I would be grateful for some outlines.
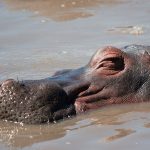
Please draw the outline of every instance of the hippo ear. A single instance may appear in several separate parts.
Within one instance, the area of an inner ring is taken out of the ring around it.
[[[150,56],[148,52],[149,51],[144,51],[143,57],[149,60],[150,62]]]
[[[144,55],[148,55],[150,54],[146,51],[144,51]]]

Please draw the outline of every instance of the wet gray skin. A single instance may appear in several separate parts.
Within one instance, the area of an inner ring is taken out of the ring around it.
[[[72,116],[87,111],[91,109],[98,109],[103,106],[113,104],[130,103],[141,102],[150,100],[150,57],[148,53],[150,52],[150,46],[131,45],[120,49],[113,47],[106,47],[99,50],[95,54],[87,65],[78,69],[71,70],[71,69],[56,72],[53,76],[45,79],[39,80],[32,80],[16,81],[12,79],[9,79],[1,83],[0,90],[0,119],[5,120],[21,122],[31,124],[38,124],[42,123],[51,122]]]

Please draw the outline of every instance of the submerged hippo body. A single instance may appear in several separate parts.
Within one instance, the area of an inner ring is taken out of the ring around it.
[[[15,121],[27,123],[39,123],[50,122],[64,118],[70,116],[81,113],[91,109],[96,109],[106,105],[124,103],[130,103],[148,101],[150,100],[150,55],[148,54],[150,51],[150,46],[131,45],[120,49],[112,47],[106,47],[97,51],[88,64],[84,67],[77,69],[72,70],[70,69],[56,72],[52,77],[40,80],[31,80],[17,81],[10,79],[3,82],[0,87],[0,120],[6,120]]]

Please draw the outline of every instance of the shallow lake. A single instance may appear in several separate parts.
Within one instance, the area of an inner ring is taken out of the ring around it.
[[[8,78],[23,79],[38,79],[47,77],[59,69],[74,68],[80,67],[86,64],[95,51],[99,48],[110,45],[120,47],[131,44],[139,44],[150,45],[150,0],[61,0],[4,0],[0,0],[0,81],[4,80]],[[0,150],[18,149],[27,150],[57,150],[61,149],[65,150],[69,149],[90,150],[109,149],[114,150],[118,149],[127,150],[148,150],[150,146],[150,103],[142,103],[144,104],[122,105],[110,106],[87,114],[54,124],[46,125],[28,125],[6,122],[0,122]]]

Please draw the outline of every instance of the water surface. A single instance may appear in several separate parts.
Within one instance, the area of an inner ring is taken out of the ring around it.
[[[146,103],[141,104],[123,105],[109,106],[97,111],[93,111],[83,115],[61,122],[56,123],[48,125],[27,125],[15,123],[0,122],[0,130],[1,148],[5,150],[14,149],[31,150],[29,149],[35,150],[64,149],[64,150],[68,149],[77,150],[75,149],[90,150],[92,149],[97,150],[102,149],[106,150],[110,149],[113,150],[117,149],[130,150],[134,150],[149,149],[150,127],[150,105]]]
[[[96,50],[102,46],[111,45],[119,47],[131,44],[142,44],[149,45],[150,33],[150,0],[74,0],[26,0],[0,0],[0,81],[8,78],[23,79],[38,79],[50,76],[54,72],[63,68],[76,68],[85,65]],[[110,149],[113,150],[119,149],[126,150],[134,150],[149,149],[150,129],[150,104],[141,104],[113,106],[105,108],[68,120],[58,123],[50,125],[32,126],[7,122],[0,122],[0,149],[5,150],[11,149],[36,150],[62,149],[66,150],[68,149],[97,150],[101,149],[106,150]]]

